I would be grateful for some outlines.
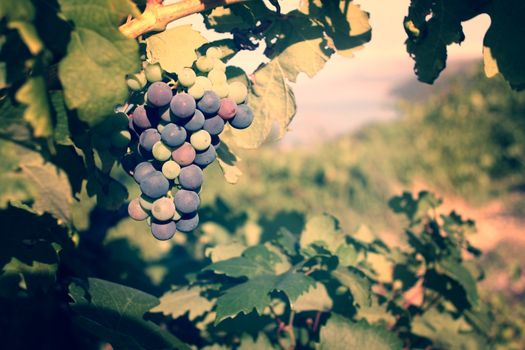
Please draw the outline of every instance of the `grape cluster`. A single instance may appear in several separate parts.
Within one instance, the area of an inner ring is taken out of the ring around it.
[[[242,129],[247,128],[253,120],[252,110],[245,103],[248,91],[246,86],[239,82],[228,83],[225,71],[227,66],[219,59],[222,55],[220,49],[212,47],[194,62],[194,68],[185,68],[178,74],[176,82],[171,85],[163,81],[163,73],[161,67],[155,64],[146,66],[145,70],[128,80],[128,85],[132,90],[139,91],[147,88],[143,104],[137,106],[131,111],[128,127],[134,142],[122,162],[124,167],[140,187],[141,196],[130,201],[128,208],[129,216],[136,220],[148,220],[153,236],[160,240],[168,240],[178,231],[189,232],[195,229],[199,222],[198,209],[200,205],[199,193],[204,180],[203,169],[212,163],[217,157],[216,151],[220,144],[219,136],[228,122],[233,128]]]

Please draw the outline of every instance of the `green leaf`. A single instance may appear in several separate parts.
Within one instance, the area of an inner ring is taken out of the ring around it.
[[[215,322],[217,324],[229,317],[233,318],[240,313],[248,314],[254,310],[260,315],[264,312],[262,311],[271,303],[270,293],[274,291],[282,291],[288,297],[291,306],[299,296],[316,283],[313,279],[303,274],[292,271],[279,275],[266,275],[258,276],[234,287],[227,289],[225,293],[218,298],[216,311],[217,315]]]
[[[24,119],[32,126],[35,137],[46,137],[51,135],[52,131],[52,125],[48,99],[46,91],[46,87],[44,79],[42,76],[37,76],[27,80],[23,86],[16,92],[16,99],[21,103],[27,105],[27,107],[24,113]]]
[[[7,28],[16,29],[32,55],[37,55],[42,50],[44,46],[32,22],[33,22],[35,15],[35,9],[30,0],[21,0],[17,1],[3,1],[0,5],[0,19],[5,18],[7,19]]]
[[[336,314],[332,314],[329,319],[326,325],[321,328],[320,333],[320,342],[317,348],[320,350],[337,350],[356,349],[379,350],[393,350],[397,349],[401,350],[403,346],[402,341],[394,334],[388,331],[384,327],[374,325],[370,325],[363,321],[355,323]]]
[[[460,284],[465,291],[468,300],[471,305],[475,306],[478,302],[479,298],[477,290],[476,281],[471,274],[467,268],[463,266],[460,262],[456,262],[449,259],[447,260],[442,260],[438,263],[437,267],[437,271],[446,275]]]
[[[338,280],[341,284],[349,289],[353,299],[354,304],[356,304],[363,308],[371,305],[371,285],[368,279],[361,273],[356,270],[352,270],[345,268],[340,267],[333,271],[331,273],[334,278]]]
[[[165,293],[160,299],[160,304],[150,310],[152,313],[160,312],[167,316],[176,319],[188,313],[189,320],[191,321],[211,310],[215,303],[202,295],[204,288],[197,286],[192,287],[183,287],[183,288]]]
[[[191,25],[184,25],[171,28],[158,34],[152,35],[146,40],[147,46],[147,52],[149,61],[154,62],[159,62],[163,69],[169,72],[177,73],[185,67],[191,67],[193,63],[197,58],[196,51],[200,46],[206,43],[206,39],[198,32],[192,29]]]
[[[13,257],[10,262],[3,267],[0,277],[1,294],[5,296],[16,295],[17,289],[22,289],[36,294],[45,292],[54,287],[56,279],[56,274],[58,266],[58,258],[55,254],[56,263],[46,263],[38,261],[34,261],[29,264],[27,264]],[[9,291],[4,290],[5,286],[13,282],[17,285]]]
[[[152,322],[144,320],[144,314],[159,303],[157,298],[141,291],[121,285],[99,279],[89,278],[86,290],[81,284],[73,283],[69,286],[69,292],[73,301],[70,305],[75,313],[75,322],[87,331],[111,343],[115,348],[130,349],[190,349],[188,346],[175,337]]]
[[[263,350],[274,349],[272,344],[268,337],[265,333],[259,333],[255,340],[249,335],[244,335],[241,339],[241,343],[237,350]]]
[[[71,145],[70,132],[69,127],[67,109],[66,111],[64,96],[62,91],[54,91],[50,93],[50,98],[56,118],[56,124],[54,130],[54,137],[55,141],[59,144],[66,145]]]
[[[236,165],[241,159],[231,151],[228,147],[225,142],[221,142],[221,144],[217,150],[217,159],[220,167],[227,182],[231,184],[236,184],[242,175],[242,171]]]
[[[75,24],[67,50],[67,55],[59,64],[59,77],[64,89],[65,100],[69,109],[77,109],[79,118],[91,125],[95,125],[112,112],[117,104],[123,103],[128,95],[128,90],[125,80],[126,74],[138,71],[140,67],[137,42],[133,39],[124,37],[118,29],[119,22],[135,9],[133,2],[126,0],[96,0],[88,2],[80,0],[59,0],[62,13],[65,18]]]
[[[345,234],[340,229],[338,220],[334,217],[326,214],[312,217],[307,221],[305,228],[300,237],[300,245],[302,249],[304,249],[313,244],[319,245],[326,248],[331,252],[335,254],[338,248],[345,241]]]
[[[327,312],[331,310],[333,306],[333,302],[327,291],[323,283],[317,282],[314,287],[310,289],[305,293],[299,296],[299,298],[294,302],[293,310],[297,312],[310,311],[316,311]]]

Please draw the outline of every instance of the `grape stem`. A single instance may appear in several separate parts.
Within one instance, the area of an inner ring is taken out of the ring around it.
[[[187,16],[220,6],[224,6],[247,1],[249,0],[182,0],[170,5],[163,5],[161,0],[148,0],[144,11],[139,18],[130,19],[119,27],[121,33],[130,38],[135,38],[150,31],[163,31],[170,22]]]

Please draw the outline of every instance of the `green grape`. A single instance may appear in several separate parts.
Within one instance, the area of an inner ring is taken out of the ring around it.
[[[126,82],[129,88],[133,91],[141,91],[145,86],[147,82],[147,80],[144,71],[142,71],[136,74],[126,76]]]
[[[196,68],[200,71],[204,73],[210,72],[213,67],[213,61],[209,58],[205,56],[202,56],[198,58],[196,62]]]
[[[194,84],[193,86],[188,89],[188,93],[196,100],[201,99],[204,94],[205,90],[204,89],[201,85],[197,84]]]
[[[111,143],[114,147],[118,148],[122,148],[127,147],[129,143],[131,140],[131,135],[129,131],[127,130],[122,130],[120,131],[116,131],[111,134]]]
[[[228,97],[232,98],[237,104],[241,104],[242,103],[246,100],[248,93],[247,86],[240,82],[236,81],[229,84],[229,93]]]
[[[159,161],[164,161],[168,160],[171,156],[171,152],[170,148],[165,145],[162,141],[158,141],[153,145],[152,152],[154,158]]]
[[[213,91],[221,98],[225,98],[228,97],[229,93],[229,86],[225,81],[224,83],[216,84],[213,85],[212,90]]]
[[[191,135],[190,140],[191,145],[198,151],[203,151],[207,149],[210,146],[211,142],[211,136],[207,131],[203,130],[200,130]]]
[[[147,211],[151,211],[151,210],[153,206],[153,202],[156,200],[149,197],[144,194],[141,194],[140,198],[139,196],[139,202],[142,208]]]
[[[180,73],[178,76],[178,80],[181,85],[186,87],[190,87],[195,84],[196,75],[193,69],[189,68],[184,68]]]
[[[168,198],[164,197],[156,200],[153,204],[151,212],[153,217],[158,220],[163,221],[171,220],[173,218],[175,211],[175,207],[173,199]]]
[[[166,178],[172,180],[178,177],[179,174],[181,170],[181,168],[179,164],[172,160],[169,160],[164,163],[162,167],[162,172]]]
[[[156,63],[154,64],[148,64],[145,68],[144,70],[145,74],[147,80],[152,83],[154,82],[161,81],[163,76],[163,71],[160,65],[161,64]]]
[[[125,113],[121,112],[117,112],[113,117],[109,118],[111,123],[110,129],[113,130],[127,130],[129,125],[129,119],[128,117]]]
[[[207,76],[210,81],[211,81],[212,85],[215,85],[225,83],[227,82],[227,78],[225,73],[224,72],[220,70],[212,69],[208,74]]]
[[[200,85],[204,90],[205,91],[210,91],[212,88],[212,84],[210,80],[206,77],[200,76],[196,78],[195,85]]]
[[[222,50],[218,47],[209,47],[206,51],[206,57],[207,57],[211,59],[215,58],[220,59],[222,56]]]
[[[146,220],[147,225],[150,226],[151,226],[151,221],[152,221],[151,217],[148,217]]]
[[[217,58],[216,58],[212,60],[213,62],[213,70],[217,70],[225,72],[226,70],[226,64],[221,60]]]

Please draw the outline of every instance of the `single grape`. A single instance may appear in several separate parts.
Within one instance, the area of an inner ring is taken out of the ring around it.
[[[224,129],[225,121],[218,115],[215,116],[207,119],[206,118],[203,128],[203,130],[207,131],[210,135],[219,135]],[[199,149],[197,150],[201,150],[203,149]]]
[[[175,206],[180,213],[185,214],[190,214],[196,212],[200,204],[200,199],[197,193],[190,191],[182,189],[177,192],[174,196],[174,200]]]
[[[143,70],[140,72],[136,74],[126,76],[126,82],[129,88],[133,91],[141,91],[145,86],[147,82],[146,77]]]
[[[226,83],[227,81],[227,77],[224,71],[212,69],[207,75],[208,79],[212,82],[212,85],[220,84],[222,83]]]
[[[198,165],[199,167],[204,168],[211,164],[216,159],[217,155],[215,148],[212,146],[207,149],[206,150],[201,152],[197,152],[197,153],[194,160],[194,164]]]
[[[194,85],[196,77],[196,75],[193,69],[189,68],[184,68],[180,73],[178,76],[178,80],[181,85],[186,87],[190,87]]]
[[[205,56],[211,59],[215,58],[218,59],[222,58],[222,50],[218,47],[209,47],[206,51]]]
[[[182,119],[190,117],[194,114],[196,106],[195,99],[190,95],[184,92],[175,95],[171,100],[170,105],[170,109],[175,116]]]
[[[161,140],[161,137],[159,132],[155,129],[145,129],[140,136],[139,141],[140,146],[145,150],[149,152],[151,152],[154,145],[156,143]]]
[[[147,196],[153,198],[158,198],[164,196],[168,192],[169,188],[169,183],[162,173],[158,171],[154,171],[154,172],[146,176],[140,183],[140,188],[142,192]]]
[[[171,147],[177,147],[181,145],[186,141],[187,133],[185,129],[175,124],[171,123],[164,127],[161,133],[161,138],[163,142],[167,145]]]
[[[197,84],[194,84],[193,86],[188,89],[188,94],[189,94],[196,100],[201,99],[204,94],[205,90],[204,89],[201,85]]]
[[[205,115],[212,115],[216,114],[220,107],[220,99],[218,95],[212,91],[206,91],[203,96],[198,102],[197,104],[197,108],[202,111]]]
[[[152,113],[147,110],[144,105],[140,105],[135,108],[135,109],[132,115],[132,119],[134,124],[138,127],[142,129],[152,128],[151,118],[147,115]]]
[[[229,93],[229,85],[226,83],[221,83],[219,84],[214,84],[212,87],[212,91],[216,93],[220,98],[224,98],[228,97]]]
[[[225,72],[226,70],[226,64],[221,60],[217,58],[213,59],[212,58],[213,64],[213,69],[215,70],[219,70]]]
[[[237,111],[237,105],[233,99],[229,98],[225,98],[221,100],[220,108],[219,109],[218,114],[222,119],[227,120],[232,119],[235,115]]]
[[[136,198],[129,202],[128,207],[128,213],[131,218],[137,221],[141,221],[145,220],[149,216],[147,212],[140,206],[140,203],[138,198]]]
[[[165,197],[163,197],[156,200],[153,204],[151,211],[153,217],[158,220],[163,221],[171,220],[175,212],[175,205],[172,199]]]
[[[164,161],[168,160],[171,156],[171,149],[167,146],[161,141],[157,141],[153,146],[152,149],[152,153],[154,158],[159,161]]]
[[[197,109],[196,108],[194,116],[189,119],[183,123],[182,124],[182,125],[186,130],[191,131],[196,131],[201,129],[204,125],[204,114],[202,114],[202,112]]]
[[[155,172],[156,170],[151,163],[147,162],[140,162],[135,168],[133,174],[133,176],[136,182],[140,184],[147,176]]]
[[[195,85],[200,85],[205,90],[203,91],[208,91],[212,89],[212,84],[210,80],[206,77],[202,76],[199,76],[196,78]]]
[[[213,135],[212,138],[211,144],[216,150],[220,147],[221,141],[219,135]]]
[[[161,107],[165,106],[169,104],[173,96],[171,87],[167,84],[163,82],[155,82],[151,84],[147,91],[147,97],[148,103],[155,107]]]
[[[205,73],[210,72],[213,67],[213,61],[209,58],[205,56],[200,56],[195,63],[197,69],[202,72]]]
[[[241,104],[242,103],[246,100],[248,93],[248,91],[246,85],[238,81],[236,81],[229,84],[229,93],[228,97],[232,98],[237,104]]]
[[[120,112],[119,112],[112,115],[114,116],[110,118],[110,129],[113,130],[127,130],[129,122],[129,119],[126,113]]]
[[[237,129],[244,129],[250,126],[254,118],[252,110],[249,106],[245,104],[242,104],[237,106],[237,111],[235,117],[229,121],[232,127],[236,128]]]
[[[144,194],[141,194],[140,198],[139,196],[139,202],[142,208],[147,211],[151,211],[154,203],[155,199],[149,197]]]
[[[181,170],[181,168],[179,164],[172,160],[170,160],[165,162],[162,166],[162,172],[165,177],[170,180],[174,180],[178,177]]]
[[[196,151],[195,150],[191,144],[187,142],[185,142],[185,143],[176,149],[172,152],[172,158],[175,162],[181,166],[187,166],[191,164],[194,160],[196,155]]]
[[[152,83],[157,82],[162,80],[163,75],[163,71],[159,63],[154,63],[156,64],[148,64],[145,68],[144,70],[147,80]]]
[[[151,230],[152,234],[156,239],[164,241],[164,240],[168,240],[173,237],[177,230],[176,225],[174,221],[162,222],[153,221],[151,224]]]
[[[199,217],[197,213],[194,214],[196,215],[183,217],[181,219],[177,221],[176,226],[177,230],[184,233],[193,231],[194,230],[198,227],[199,221]]]
[[[202,151],[208,148],[211,143],[211,136],[207,131],[203,130],[199,130],[191,135],[190,140],[191,145],[198,151]]]
[[[131,140],[131,133],[127,130],[123,130],[119,131],[116,131],[111,134],[111,143],[114,147],[119,148],[124,148],[128,146],[128,145]]]
[[[198,166],[194,165],[190,165],[181,169],[179,176],[179,182],[182,188],[188,190],[196,191],[200,188],[203,182],[203,172]]]

